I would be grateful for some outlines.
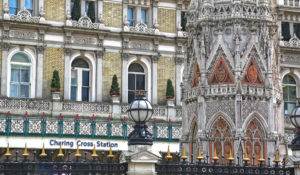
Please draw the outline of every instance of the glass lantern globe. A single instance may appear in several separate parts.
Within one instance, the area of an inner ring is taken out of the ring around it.
[[[153,109],[151,104],[149,101],[148,102],[144,96],[138,96],[137,99],[132,102],[128,110],[127,111],[130,118],[135,122],[134,129],[128,136],[128,145],[152,145],[153,143],[153,138],[151,132],[149,132],[148,127],[145,123],[150,120],[152,116],[153,112]]]
[[[131,119],[136,122],[139,123],[144,123],[150,120],[152,116],[153,112],[153,110],[152,106],[149,101],[147,101],[145,97],[140,97],[133,101],[128,110],[128,113]]]
[[[295,108],[291,114],[290,118],[291,122],[295,127],[296,129],[293,141],[292,140],[292,144],[291,146],[293,151],[300,151],[300,106],[299,106],[295,107]]]

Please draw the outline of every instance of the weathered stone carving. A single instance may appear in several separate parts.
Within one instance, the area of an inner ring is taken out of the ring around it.
[[[155,29],[151,28],[147,28],[149,27],[144,23],[143,22],[136,24],[136,26],[134,27],[129,27],[129,31],[132,32],[142,33],[155,34]]]
[[[153,46],[151,42],[144,41],[140,41],[134,40],[132,41],[130,41],[129,44],[129,48],[136,49],[151,50],[153,49]]]
[[[10,35],[12,38],[23,39],[37,39],[37,33],[29,31],[27,31],[21,30],[23,31],[17,30],[12,30],[10,31]]]
[[[72,43],[76,44],[85,45],[95,45],[97,41],[96,42],[96,38],[84,36],[73,36],[72,39]]]
[[[216,66],[213,74],[210,79],[209,83],[212,84],[230,84],[234,83],[234,81],[231,74],[230,73],[222,57],[221,57],[218,62]]]
[[[257,85],[264,85],[264,83],[260,73],[256,65],[256,64],[253,59],[251,59],[247,69],[244,74],[244,76],[242,80],[242,83],[246,84]]]
[[[93,23],[90,18],[86,15],[82,16],[78,21],[72,21],[72,26],[74,27],[83,28],[98,29],[99,29],[100,25],[100,23]]]
[[[14,21],[25,22],[35,23],[39,23],[40,19],[40,17],[32,17],[31,13],[26,9],[24,9],[20,11],[16,14],[18,15],[10,15],[10,20]]]

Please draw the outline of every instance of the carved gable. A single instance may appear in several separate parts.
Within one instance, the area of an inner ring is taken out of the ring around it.
[[[199,82],[198,83],[198,79],[200,76],[200,72],[198,63],[196,62],[195,66],[194,71],[192,82],[192,88],[198,86]]]
[[[233,80],[232,76],[229,71],[222,57],[221,57],[218,62],[210,79],[209,83],[210,85],[215,84],[233,84],[234,82],[234,78]]]
[[[247,68],[242,79],[242,83],[244,84],[255,85],[264,85],[264,83],[258,68],[257,67],[257,66],[254,60],[252,59],[251,59]]]

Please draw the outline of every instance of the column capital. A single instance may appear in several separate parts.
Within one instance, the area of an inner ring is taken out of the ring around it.
[[[72,51],[72,49],[70,48],[64,48],[64,50],[65,54],[66,54],[70,55]]]
[[[38,55],[39,54],[45,53],[44,52],[45,46],[37,46]]]
[[[177,65],[181,65],[184,61],[183,57],[175,57],[175,64]]]
[[[2,43],[1,47],[2,45],[2,50],[7,51],[10,49],[10,44],[8,43]]]
[[[157,63],[160,56],[158,55],[153,55],[151,56],[152,60],[153,63]]]
[[[128,61],[129,57],[129,53],[124,53],[122,52],[121,54],[122,60]]]
[[[102,59],[103,55],[104,55],[104,51],[96,51],[95,54],[96,52],[97,59]]]

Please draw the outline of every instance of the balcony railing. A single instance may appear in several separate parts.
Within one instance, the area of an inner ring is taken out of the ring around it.
[[[300,7],[300,1],[298,0],[284,0],[284,6],[295,7]]]
[[[0,116],[0,136],[21,136],[44,137],[61,137],[84,138],[91,138],[114,139],[126,140],[128,136],[133,130],[134,123],[128,122],[125,118],[121,120],[117,121],[113,121],[110,117],[105,120],[97,120],[94,116],[89,119],[81,119],[77,116],[74,118],[65,118],[62,116],[58,116],[58,118],[47,118],[45,114],[41,115],[41,117],[32,117],[25,114],[24,117],[16,116],[12,116],[9,112],[5,115]],[[182,130],[181,125],[177,124],[173,124],[172,122],[166,123],[159,123],[155,120],[149,123],[148,124],[149,131],[153,134],[154,141],[178,142],[181,135]]]

